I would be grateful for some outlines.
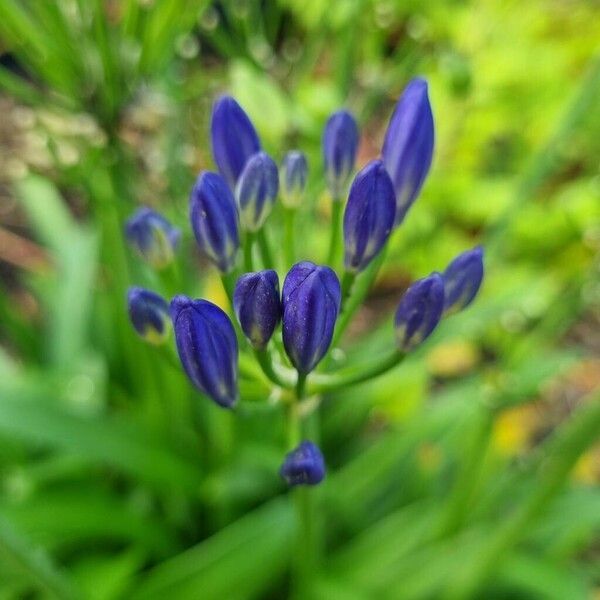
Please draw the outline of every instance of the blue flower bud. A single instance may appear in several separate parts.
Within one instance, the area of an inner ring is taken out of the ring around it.
[[[205,171],[200,174],[192,190],[190,198],[190,220],[199,247],[203,254],[215,264],[223,273],[227,273],[234,267],[239,247],[239,231],[237,210],[233,196],[222,177],[217,174]]]
[[[233,301],[234,309],[242,330],[251,343],[253,347],[260,349],[265,348],[273,334],[281,317],[281,304],[279,290],[279,283],[277,273],[273,270],[265,270],[260,272],[243,274],[238,280],[236,284]]]
[[[280,470],[280,474],[289,486],[304,485],[315,485],[321,482],[325,475],[325,466],[323,456],[319,448],[313,443],[309,441],[302,441],[297,448],[288,453]]]
[[[170,333],[171,327],[168,304],[161,296],[151,291],[138,287],[130,287],[127,295],[128,311],[130,320],[137,333],[145,340],[150,343],[157,345],[161,344],[166,341]]]
[[[237,181],[249,158],[262,148],[256,131],[248,116],[236,101],[231,96],[223,96],[216,101],[213,107],[211,126],[212,149],[214,160],[221,174],[225,179],[231,190],[235,189]]]
[[[451,314],[460,311],[470,304],[476,295],[481,285],[484,273],[483,260],[483,249],[478,246],[457,256],[448,266],[443,274],[445,293],[444,314]]]
[[[348,111],[341,110],[331,115],[326,124],[322,141],[326,176],[329,189],[334,200],[340,200],[344,194],[347,181],[354,169],[359,141],[359,134],[358,127],[354,118]]]
[[[170,309],[178,352],[181,362],[188,377],[197,388],[209,396],[222,407],[232,407],[238,399],[238,346],[235,332],[232,323],[224,311],[214,304],[205,300],[194,300],[179,294],[171,302]]]
[[[125,235],[129,243],[144,260],[154,267],[160,269],[165,267],[172,262],[182,234],[179,229],[171,225],[162,215],[147,207],[141,207],[127,221],[125,225]]]
[[[424,79],[416,78],[409,83],[398,102],[387,129],[382,150],[383,161],[393,182],[396,196],[396,225],[400,224],[420,191],[430,167],[432,159],[434,142],[434,128],[433,117],[428,95],[428,85]]]
[[[242,226],[246,231],[255,232],[261,228],[272,209],[279,190],[279,179],[277,165],[265,152],[258,152],[249,159],[239,177],[236,187],[236,198]]]
[[[306,157],[303,152],[296,150],[292,150],[287,153],[284,158],[280,169],[282,200],[285,207],[294,208],[299,206],[306,186],[308,171],[308,165]]]
[[[327,266],[317,266],[311,262],[299,262],[291,268],[284,281],[282,298],[283,310],[283,341],[286,352],[292,363],[300,373],[306,374],[312,371],[325,354],[330,346],[341,300],[341,293],[339,281],[334,271]]]
[[[433,273],[428,276],[413,283],[405,293],[401,300],[395,315],[395,328],[398,347],[403,351],[408,351],[413,349],[424,341],[434,330],[441,318],[444,304],[444,286],[442,276],[438,273]]]
[[[358,173],[351,186],[344,216],[345,267],[348,272],[361,272],[380,251],[388,239],[393,227],[396,209],[393,184],[381,160],[374,160]]]

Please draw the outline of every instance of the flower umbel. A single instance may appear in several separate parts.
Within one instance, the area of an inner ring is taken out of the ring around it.
[[[419,193],[430,168],[434,144],[434,128],[433,117],[428,95],[428,85],[424,79],[416,78],[409,82],[397,104],[387,129],[382,150],[382,158],[394,185],[396,197],[396,225],[400,224]]]
[[[388,239],[393,227],[395,215],[395,197],[392,183],[381,160],[374,160],[358,173],[352,184],[344,216],[345,267],[347,271],[354,272],[362,271],[380,251]]]
[[[258,135],[252,123],[247,115],[237,102],[231,96],[223,96],[216,101],[213,107],[211,123],[211,131],[212,149],[214,160],[221,174],[225,179],[231,190],[233,190],[241,173],[250,157],[259,151],[261,147]]]
[[[153,267],[159,269],[166,267],[172,262],[181,237],[181,232],[159,213],[148,207],[141,207],[128,220],[125,225],[125,234],[129,243],[141,257]]]
[[[178,295],[171,301],[170,310],[173,323],[178,354],[187,376],[197,388],[208,395],[220,406],[228,408],[233,406],[238,398],[238,345],[233,325],[224,311],[214,304],[205,300],[193,300],[183,295]]]
[[[169,316],[169,308],[165,299],[158,294],[140,287],[130,287],[127,295],[128,313],[132,324],[137,333],[146,341],[152,344],[158,345],[164,343],[169,336],[171,329],[171,324]]]
[[[298,263],[291,268],[284,281],[282,298],[283,310],[283,341],[286,352],[292,363],[300,373],[306,374],[313,370],[326,353],[330,346],[341,300],[341,293],[339,281],[334,271],[327,266],[318,266],[311,262],[306,261]]]
[[[277,166],[273,160],[264,152],[258,152],[249,159],[239,177],[236,187],[236,198],[242,226],[246,231],[255,232],[261,228],[272,209],[279,189],[279,178]]]
[[[323,456],[320,450],[314,443],[304,440],[298,446],[286,455],[283,465],[281,466],[280,473],[289,486],[306,485],[315,485],[321,482],[325,475],[325,465]]]
[[[434,273],[413,283],[404,294],[396,311],[395,320],[396,338],[399,349],[403,351],[410,351],[423,342],[433,331],[441,319],[444,303],[444,286],[442,276],[438,273]]]
[[[243,274],[238,280],[235,289],[233,302],[236,315],[243,332],[254,348],[261,349],[266,347],[274,332],[280,320],[281,314],[281,303],[279,291],[279,282],[277,274],[274,270],[267,270],[259,272]]]
[[[326,176],[330,192],[334,200],[340,200],[345,192],[345,187],[355,165],[359,139],[359,133],[357,124],[352,114],[344,110],[331,114],[325,126],[322,143]]]
[[[205,171],[200,174],[193,187],[190,197],[190,221],[199,247],[203,254],[217,266],[221,272],[227,273],[234,267],[239,247],[238,215],[233,195],[220,175]]]
[[[481,285],[484,273],[483,258],[483,249],[478,246],[459,255],[450,263],[443,274],[445,294],[444,311],[446,315],[455,313],[467,307],[474,299]]]

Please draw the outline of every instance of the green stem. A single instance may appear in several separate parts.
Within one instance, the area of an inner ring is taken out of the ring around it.
[[[322,392],[340,389],[372,379],[381,375],[398,365],[404,358],[407,355],[398,349],[394,349],[385,356],[362,362],[358,365],[341,369],[336,372],[329,374],[313,374],[310,379],[310,393]]]
[[[291,389],[296,384],[296,380],[291,378],[285,373],[278,369],[274,363],[268,350],[266,349],[255,349],[255,356],[263,372],[270,381],[281,387]]]
[[[340,340],[352,317],[367,295],[378,274],[381,267],[385,259],[386,247],[380,253],[356,279],[356,281],[352,288],[352,294],[347,298],[337,322],[331,346],[332,348],[336,347]]]
[[[539,469],[537,484],[513,514],[509,516],[488,540],[473,562],[467,563],[468,567],[457,574],[457,578],[446,590],[445,599],[460,600],[475,597],[495,567],[512,547],[530,530],[535,520],[560,491],[564,485],[571,470],[581,455],[598,440],[598,433],[600,429],[600,395],[597,391],[584,401],[583,405],[543,448],[543,468]]]
[[[354,283],[356,279],[356,274],[348,271],[344,271],[341,283],[341,310],[343,311],[345,305],[347,301],[351,294]]]
[[[247,232],[246,237],[243,244],[243,248],[244,268],[246,272],[253,272],[253,262],[252,249],[254,242],[255,238],[255,234],[251,232]]]
[[[283,214],[284,220],[284,241],[283,245],[285,265],[286,270],[290,268],[295,262],[295,221],[296,209],[290,208],[284,208]]]
[[[275,265],[268,238],[264,227],[257,233],[257,239],[264,267],[267,269],[273,269]]]
[[[335,267],[338,255],[338,248],[340,241],[341,226],[342,204],[340,200],[334,198],[332,202],[331,222],[330,243],[327,259],[327,264],[333,267]]]

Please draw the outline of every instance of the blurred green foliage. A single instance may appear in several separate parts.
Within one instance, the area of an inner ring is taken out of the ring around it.
[[[362,134],[360,165],[377,155],[394,102],[412,74],[429,78],[437,132],[435,163],[421,197],[394,238],[382,274],[343,344],[349,364],[391,343],[391,311],[409,281],[444,266],[458,252],[479,242],[487,247],[484,293],[468,311],[446,322],[428,343],[397,369],[374,382],[325,396],[322,407],[322,443],[330,472],[318,490],[322,551],[307,598],[502,598],[587,599],[598,589],[600,365],[600,172],[600,22],[594,2],[437,0],[429,3],[370,0],[191,1],[3,0],[0,4],[0,87],[4,123],[0,129],[0,262],[0,598],[184,599],[286,598],[296,523],[277,471],[283,452],[279,410],[261,410],[267,389],[246,383],[239,413],[223,413],[190,388],[183,376],[134,335],[125,312],[125,289],[131,284],[225,301],[214,273],[196,258],[186,221],[187,195],[197,170],[210,166],[207,120],[213,96],[226,89],[251,115],[269,151],[278,159],[288,147],[306,148],[311,166],[310,195],[298,227],[309,234],[301,258],[320,259],[326,252],[329,208],[323,189],[319,136],[328,113],[345,104],[360,117]],[[122,223],[138,202],[158,207],[185,231],[178,282],[163,279],[141,265],[122,244]],[[281,216],[274,214],[271,225],[276,240]]]

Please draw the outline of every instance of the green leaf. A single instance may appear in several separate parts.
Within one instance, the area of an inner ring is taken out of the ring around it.
[[[284,499],[277,499],[248,514],[198,545],[151,570],[141,581],[129,598],[133,600],[161,600],[165,598],[172,600],[214,600],[265,597],[264,592],[273,581],[280,576],[289,559],[291,550],[291,539],[294,521],[292,517],[290,504]]]

